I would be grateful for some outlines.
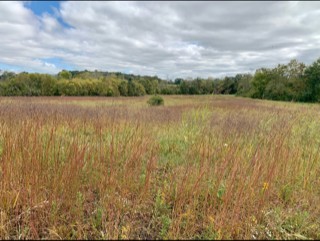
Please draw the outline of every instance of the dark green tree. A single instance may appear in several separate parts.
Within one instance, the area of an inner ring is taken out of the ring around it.
[[[320,100],[320,58],[317,60],[316,60],[313,64],[306,68],[305,72],[306,86],[306,99],[307,101],[316,102],[316,101],[319,102]]]

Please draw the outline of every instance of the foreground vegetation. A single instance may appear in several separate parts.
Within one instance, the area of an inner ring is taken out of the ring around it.
[[[156,76],[142,76],[129,74],[104,72],[98,71],[68,71],[64,70],[60,72],[55,76],[45,74],[25,73],[17,74],[5,71],[0,76],[0,95],[3,96],[138,96],[160,94],[173,95],[177,94],[186,95],[221,94],[234,94],[247,97],[262,99],[303,102],[320,102],[320,58],[308,66],[295,60],[290,61],[288,64],[280,64],[273,68],[263,68],[257,69],[254,75],[250,74],[238,74],[231,77],[227,76],[223,78],[195,78],[197,79],[188,78],[184,79],[178,78],[173,81],[165,80],[161,79]]]
[[[230,96],[164,96],[165,106],[152,107],[147,105],[148,96],[132,98],[64,97],[0,97],[0,239],[7,239],[214,239],[320,239],[320,151],[320,106],[315,104],[299,104],[256,100]]]

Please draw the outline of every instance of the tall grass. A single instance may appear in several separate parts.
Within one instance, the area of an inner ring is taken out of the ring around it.
[[[320,238],[320,149],[320,114],[318,105],[274,102],[222,96],[166,96],[166,105],[155,108],[147,106],[147,97],[131,98],[121,98],[119,103],[116,98],[0,98],[0,239],[207,239],[283,239]]]

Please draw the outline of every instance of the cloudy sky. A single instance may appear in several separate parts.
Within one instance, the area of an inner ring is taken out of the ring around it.
[[[272,67],[279,63],[285,63],[294,58],[307,64],[311,63],[320,57],[320,2],[203,2],[199,1],[191,2],[102,2],[84,1],[36,2],[30,1],[20,2],[0,1],[0,70],[57,73],[62,69],[75,70],[90,70],[117,71],[145,75],[157,75],[162,78],[191,77],[218,77],[240,73],[251,72],[260,67]]]

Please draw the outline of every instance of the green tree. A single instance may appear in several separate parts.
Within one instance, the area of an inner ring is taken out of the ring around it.
[[[255,74],[252,81],[252,88],[251,97],[255,98],[259,98],[263,99],[265,97],[264,94],[266,87],[270,81],[274,78],[274,74],[272,70],[264,68],[260,68],[262,69],[258,69]]]
[[[222,94],[235,94],[237,90],[237,84],[234,77],[228,77],[228,76],[224,78],[222,86],[223,90],[222,88]]]
[[[179,86],[181,95],[182,94],[189,94],[189,90],[190,82],[186,80],[182,80],[181,82],[180,80],[180,84]]]
[[[0,76],[0,80],[3,81],[9,80],[14,78],[16,75],[14,72],[6,71],[4,71]]]
[[[123,82],[122,80],[118,86],[119,92],[121,96],[128,96],[128,82],[123,80]]]
[[[238,81],[237,89],[237,93],[235,94],[242,96],[250,96],[251,84],[253,77],[251,74],[237,74],[236,77]]]
[[[72,76],[71,72],[70,72],[66,70],[63,70],[58,73],[58,78],[61,79],[65,79],[70,80]]]
[[[68,81],[64,79],[57,82],[57,91],[59,95],[74,96],[78,95],[79,93],[78,87],[75,81]]]
[[[53,96],[55,94],[56,90],[56,80],[51,76],[47,74],[43,74],[45,75],[41,75],[40,80],[40,95],[43,96]]]
[[[307,67],[305,71],[306,87],[306,99],[307,101],[316,102],[316,101],[319,102],[320,100],[320,58],[319,58],[311,65]]]
[[[139,82],[143,85],[146,92],[146,94],[151,95],[156,93],[158,88],[158,81],[155,79],[153,79],[145,77],[146,78],[141,79]]]
[[[141,85],[138,81],[134,80],[128,83],[128,95],[131,96],[142,96],[146,94],[146,92],[142,84]]]

